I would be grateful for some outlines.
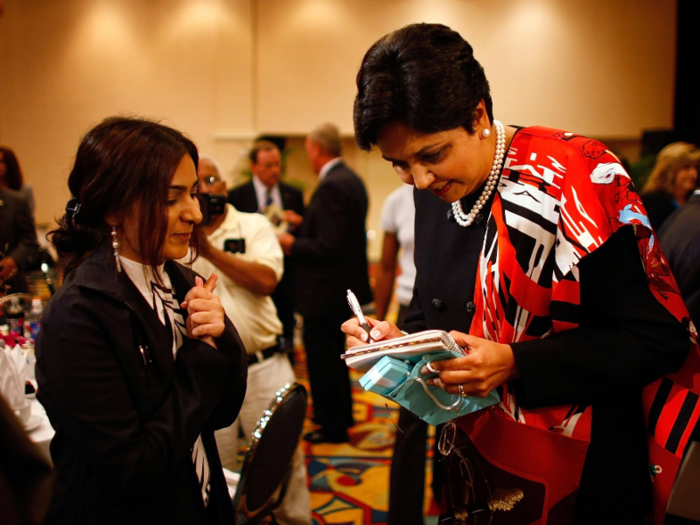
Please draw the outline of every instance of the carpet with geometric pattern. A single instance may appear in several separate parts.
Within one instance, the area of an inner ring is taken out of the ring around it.
[[[315,525],[378,525],[387,523],[389,472],[398,415],[398,405],[378,395],[364,390],[359,384],[360,373],[351,370],[354,419],[357,423],[349,429],[350,443],[334,444],[312,444],[302,440],[302,448],[306,457],[311,495],[312,517]],[[432,445],[432,431],[429,438],[424,509],[425,525],[437,523],[438,509],[429,486],[431,481]],[[295,371],[298,381],[309,390],[308,377],[303,349],[298,347],[295,357]],[[311,421],[313,401],[311,397],[304,433],[318,428]]]

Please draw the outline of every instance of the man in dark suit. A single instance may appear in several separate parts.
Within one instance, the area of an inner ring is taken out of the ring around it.
[[[250,166],[253,175],[252,180],[229,191],[227,201],[240,211],[253,213],[258,212],[268,215],[276,227],[289,230],[294,234],[304,215],[304,204],[303,195],[300,190],[280,181],[282,170],[282,157],[277,145],[270,141],[260,140],[255,143],[249,152]],[[291,352],[293,348],[293,337],[295,324],[294,311],[294,261],[285,254],[284,263],[284,275],[271,296],[283,326],[283,333],[280,339],[280,346],[283,351]],[[277,209],[279,213],[272,211]]]
[[[28,291],[24,270],[27,260],[37,253],[38,246],[34,221],[28,202],[19,194],[13,190],[0,188],[0,295]]]
[[[351,390],[348,369],[340,357],[345,351],[345,338],[339,326],[352,315],[346,300],[346,290],[352,289],[362,305],[373,300],[368,277],[365,224],[368,207],[368,197],[362,180],[344,164],[341,157],[341,142],[338,129],[330,124],[325,124],[313,131],[306,139],[306,150],[314,171],[319,174],[319,184],[310,202],[296,238],[288,234],[279,235],[283,251],[295,258],[296,270],[297,311],[304,317],[304,342],[307,358],[309,378],[316,419],[322,428],[304,435],[304,439],[313,443],[329,442],[336,443],[348,441],[347,428],[353,425]]]

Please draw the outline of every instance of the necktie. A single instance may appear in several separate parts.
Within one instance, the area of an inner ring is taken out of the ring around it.
[[[266,193],[265,208],[266,209],[273,203],[272,194],[271,195],[272,190],[270,189],[268,189]]]

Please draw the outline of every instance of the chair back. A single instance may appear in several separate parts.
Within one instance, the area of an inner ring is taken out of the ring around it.
[[[239,482],[233,500],[237,525],[251,525],[259,523],[270,514],[283,498],[291,471],[291,465],[302,432],[307,406],[307,394],[305,388],[297,383],[286,384],[276,395],[270,406],[265,412],[252,436],[250,447],[244,459]]]
[[[0,296],[0,310],[4,310],[7,304],[11,302],[15,298],[19,299],[20,304],[22,305],[24,310],[28,309],[31,302],[33,298],[33,295],[29,293],[16,293]]]

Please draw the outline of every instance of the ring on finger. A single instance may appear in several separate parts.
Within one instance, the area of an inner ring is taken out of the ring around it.
[[[439,371],[434,369],[431,362],[428,362],[426,366],[428,370],[432,373],[439,373]]]
[[[458,387],[458,391],[460,396],[462,397],[466,397],[466,395],[461,384],[459,384]]]

